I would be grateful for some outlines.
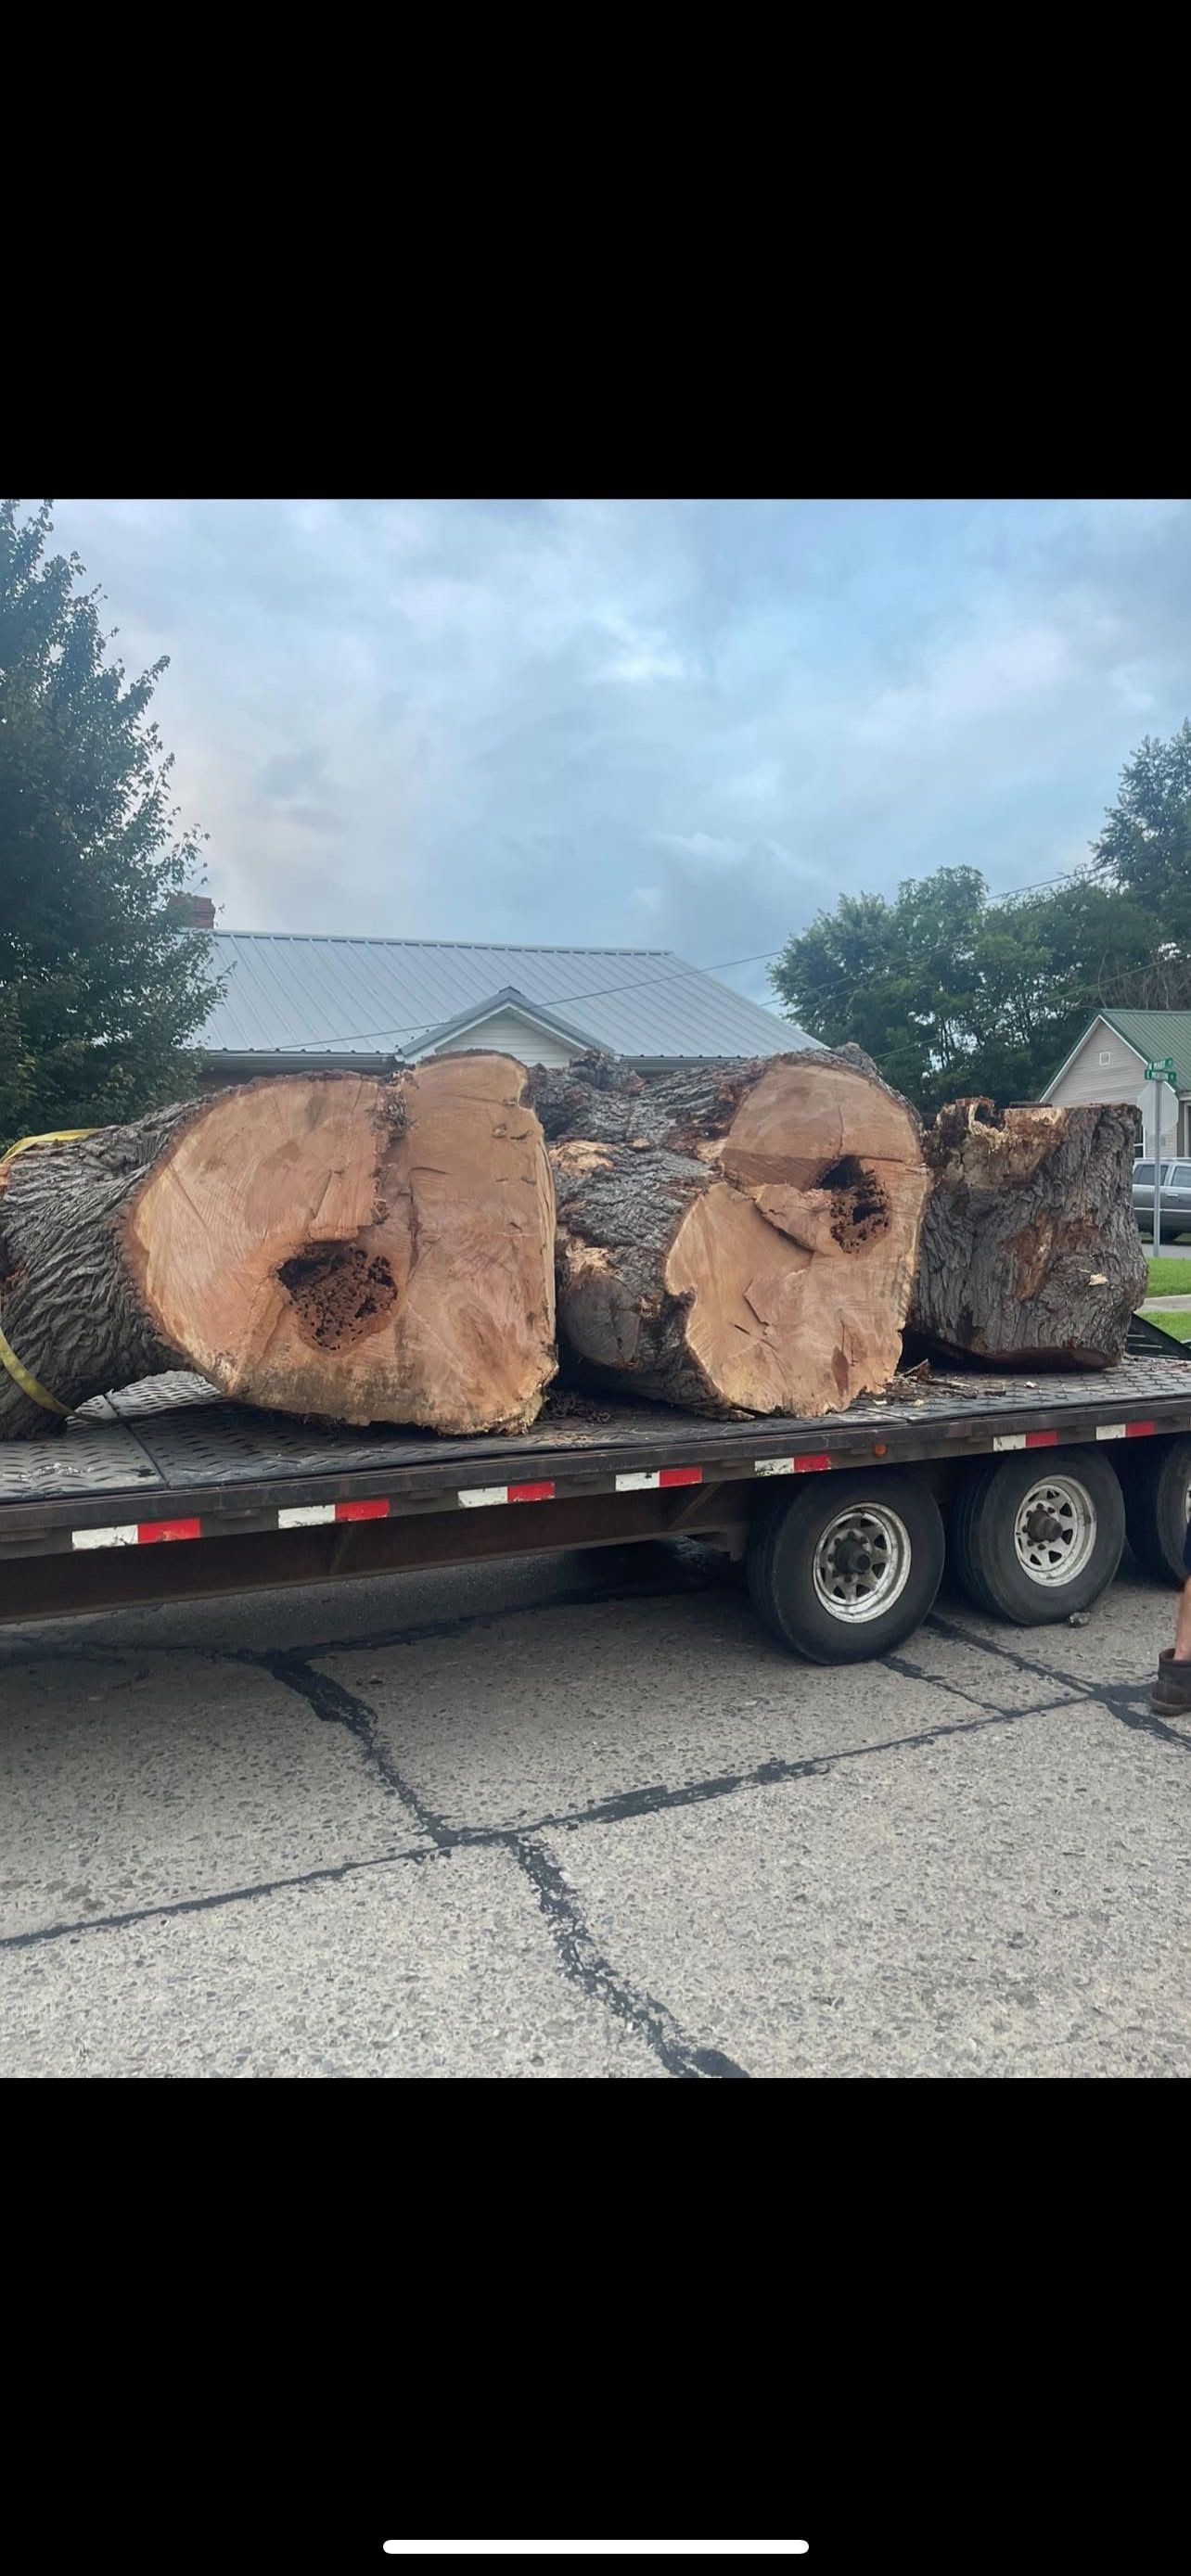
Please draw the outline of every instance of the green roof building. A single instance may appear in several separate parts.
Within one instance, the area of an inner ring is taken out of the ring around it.
[[[1098,1013],[1041,1095],[1042,1101],[1062,1106],[1083,1103],[1126,1101],[1138,1106],[1143,1115],[1145,1152],[1152,1152],[1155,1092],[1145,1079],[1145,1064],[1170,1059],[1175,1067],[1174,1082],[1162,1089],[1162,1147],[1165,1155],[1191,1158],[1191,1011],[1106,1009]]]

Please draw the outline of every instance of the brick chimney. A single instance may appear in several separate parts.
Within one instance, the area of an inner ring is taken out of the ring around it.
[[[215,926],[215,908],[213,900],[206,896],[189,893],[180,893],[170,897],[166,908],[169,916],[179,927],[212,931]]]

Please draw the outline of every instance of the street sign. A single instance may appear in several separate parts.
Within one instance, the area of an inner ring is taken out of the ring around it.
[[[1145,1065],[1145,1080],[1150,1081],[1164,1081],[1174,1084],[1176,1075],[1174,1059],[1168,1058],[1149,1062]]]

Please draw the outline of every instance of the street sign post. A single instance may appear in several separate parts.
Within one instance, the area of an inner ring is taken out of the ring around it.
[[[1161,1246],[1162,1098],[1164,1084],[1175,1084],[1175,1065],[1173,1059],[1168,1058],[1147,1062],[1145,1066],[1145,1080],[1154,1085],[1154,1198],[1152,1236],[1152,1254],[1157,1257]]]

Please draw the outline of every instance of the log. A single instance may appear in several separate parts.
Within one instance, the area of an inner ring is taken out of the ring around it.
[[[555,1372],[552,1183],[541,1127],[525,1099],[525,1070],[503,1054],[441,1056],[386,1080],[339,1072],[261,1079],[67,1144],[35,1143],[0,1172],[0,1326],[19,1362],[65,1407],[179,1365],[197,1371],[228,1396],[265,1407],[353,1423],[396,1421],[456,1434],[528,1427]],[[52,1416],[0,1370],[0,1437],[43,1434]]]
[[[1137,1118],[1127,1105],[998,1108],[974,1098],[945,1106],[925,1139],[930,1185],[909,1329],[934,1351],[997,1366],[1108,1368],[1121,1358],[1133,1312],[1144,1295],[1148,1274],[1130,1194]]]
[[[560,1341],[571,1373],[708,1414],[781,1413],[815,1416],[885,1387],[898,1362],[927,1184],[916,1115],[863,1059],[818,1050],[737,1064],[708,1063],[648,1081],[597,1055],[530,1075],[530,1094],[550,1142],[556,1194]]]

